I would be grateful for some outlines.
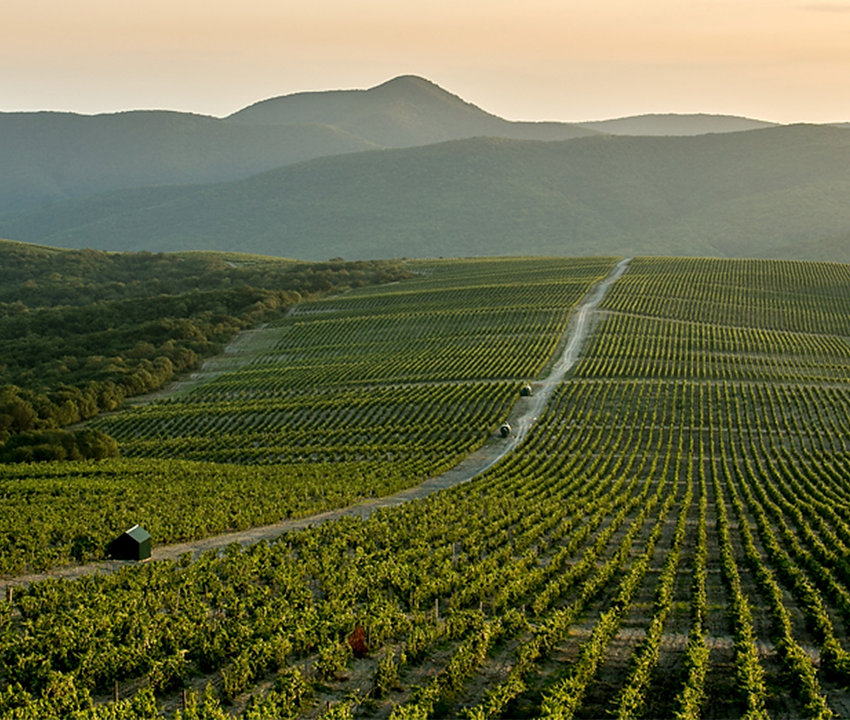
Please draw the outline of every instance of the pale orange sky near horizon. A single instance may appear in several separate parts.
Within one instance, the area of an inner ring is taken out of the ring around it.
[[[391,0],[314,0],[309,4],[252,0],[236,3],[213,0],[156,0],[130,5],[109,0],[4,0],[0,26],[0,111],[57,110],[91,113],[138,109],[168,109],[223,116],[260,99],[299,91],[370,87],[401,74],[419,74],[484,109],[510,119],[579,121],[655,112],[735,114],[780,122],[850,122],[850,0],[813,1],[777,0],[600,0],[579,3],[561,0],[433,0],[415,5]]]

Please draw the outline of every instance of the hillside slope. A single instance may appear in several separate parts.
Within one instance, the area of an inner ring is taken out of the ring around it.
[[[314,160],[231,183],[192,188],[136,190],[62,204],[49,209],[5,218],[0,224],[0,237],[67,247],[88,246],[113,250],[233,250],[307,259],[522,254],[561,255],[621,254],[749,256],[848,232],[850,220],[850,135],[843,130],[818,126],[791,126],[741,133],[680,138],[597,137],[550,143],[480,138],[409,149],[361,153]]]
[[[596,130],[566,123],[548,122],[511,122],[489,113],[421,77],[401,76],[367,90],[347,90],[300,93],[264,100],[241,110],[227,118],[233,123],[270,125],[283,124],[321,124],[335,127],[385,147],[410,147],[478,136],[544,140],[561,140],[597,134]]]
[[[484,135],[550,140],[593,135],[597,131],[561,123],[512,123],[492,115],[420,78],[399,78],[368,91],[307,93],[258,103],[226,119],[169,111],[138,111],[90,116],[56,112],[0,113],[0,213],[28,210],[78,197],[132,187],[174,185],[228,181],[313,158],[385,147],[418,146],[451,139]]]
[[[480,136],[550,141],[592,136],[601,132],[619,134],[693,134],[749,129],[765,125],[757,121],[719,116],[648,116],[580,125],[555,122],[514,122],[495,116],[418,76],[401,76],[371,89],[301,93],[260,101],[224,119],[179,112],[137,111],[90,116],[56,112],[0,113],[0,213],[18,212],[90,195],[129,188],[225,182],[310,159],[371,149],[411,147]]]
[[[68,113],[0,113],[0,212],[23,210],[76,197],[127,187],[219,182],[249,176],[266,170],[317,157],[376,148],[374,144],[335,128],[316,125],[299,125],[266,127],[230,124],[217,118],[175,112],[145,111],[92,116],[85,116]]]

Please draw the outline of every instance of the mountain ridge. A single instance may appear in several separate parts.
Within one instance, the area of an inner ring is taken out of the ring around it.
[[[101,249],[174,251],[196,249],[246,252],[306,259],[534,254],[539,255],[661,254],[748,257],[850,231],[850,134],[833,127],[799,125],[736,133],[673,138],[599,136],[555,142],[473,138],[414,148],[383,150],[320,158],[229,183],[187,188],[152,188],[115,193],[115,197],[93,198],[2,219],[0,237],[68,247],[86,245]]]
[[[521,122],[502,119],[419,76],[400,76],[368,89],[297,93],[259,101],[225,118],[163,110],[138,110],[92,115],[47,111],[0,114],[0,196],[0,214],[28,210],[79,197],[135,187],[225,182],[314,158],[381,148],[412,147],[465,138],[487,136],[532,140],[557,141],[600,134],[592,123]],[[693,135],[698,123],[700,132],[711,127],[734,127],[720,117],[709,120],[677,115],[676,132]],[[651,131],[646,120],[625,118],[606,126],[616,133],[634,133],[637,122],[642,133]]]
[[[427,80],[415,75],[398,76],[370,89],[296,93],[267,99],[249,106],[227,117],[228,121],[240,124],[257,124],[272,125],[298,123],[321,123],[342,129],[376,144],[391,148],[409,147],[477,136],[515,137],[521,139],[559,140],[595,134],[595,130],[570,123],[526,123],[509,121],[492,114]]]
[[[5,170],[0,176],[0,212],[22,210],[82,196],[121,188],[153,185],[205,183],[235,179],[326,154],[340,154],[376,148],[374,144],[338,129],[325,126],[239,126],[213,117],[168,111],[129,111],[102,115],[84,116],[67,113],[0,113],[0,165]]]
[[[260,101],[224,118],[165,111],[134,111],[88,116],[60,113],[0,113],[0,233],[0,237],[64,247],[95,247],[114,250],[200,250],[240,251],[299,258],[523,254],[551,255],[644,254],[756,255],[774,252],[840,255],[843,244],[829,241],[850,231],[849,133],[840,125],[778,125],[733,116],[657,114],[580,124],[514,122],[498,117],[419,76],[401,76],[369,89],[298,93]]]

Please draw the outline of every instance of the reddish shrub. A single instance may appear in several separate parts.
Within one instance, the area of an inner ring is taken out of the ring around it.
[[[348,642],[355,658],[360,659],[364,658],[368,653],[368,649],[366,641],[366,634],[364,628],[358,625],[348,639]]]

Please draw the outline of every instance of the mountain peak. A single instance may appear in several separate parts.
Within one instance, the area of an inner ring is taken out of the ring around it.
[[[435,83],[421,76],[410,74],[403,74],[390,79],[370,89],[375,90],[380,88],[391,87],[401,87],[406,86],[434,88],[446,92]]]
[[[302,124],[330,126],[381,147],[390,148],[409,147],[471,137],[491,136],[529,139],[556,140],[595,134],[595,131],[563,123],[512,123],[488,112],[422,77],[410,74],[398,76],[367,90],[342,90],[293,94],[265,100],[243,109],[226,119],[230,122],[257,125],[281,125]]]
[[[427,79],[414,75],[402,75],[366,90],[341,90],[290,94],[258,102],[230,116],[228,121],[258,125],[311,124],[330,125],[386,147],[406,147],[425,143],[436,142],[479,134],[492,134],[491,125],[506,122],[440,87]]]
[[[487,117],[496,117],[479,107],[446,90],[428,79],[414,75],[401,75],[365,91],[369,94],[411,100],[417,100],[424,103],[447,103]]]

